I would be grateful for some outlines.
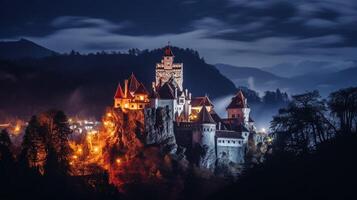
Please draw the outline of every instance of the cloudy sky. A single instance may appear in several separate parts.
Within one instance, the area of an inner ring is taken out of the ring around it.
[[[161,47],[169,41],[175,46],[197,49],[204,58],[210,63],[225,63],[242,66],[266,67],[286,63],[291,66],[298,66],[302,63],[325,63],[336,68],[346,68],[356,63],[357,57],[357,0],[351,0],[204,0],[54,0],[0,0],[0,40],[6,40],[17,39],[22,37],[27,38],[56,51],[67,52],[73,49],[83,52],[91,52],[101,50],[126,50],[130,48],[149,49]]]

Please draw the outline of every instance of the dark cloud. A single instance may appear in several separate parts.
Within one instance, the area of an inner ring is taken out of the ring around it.
[[[132,47],[143,48],[155,48],[163,45],[169,40],[179,46],[198,49],[208,62],[224,62],[239,65],[250,65],[259,66],[273,65],[283,62],[300,62],[306,58],[325,62],[330,62],[334,60],[356,60],[354,53],[357,47],[357,1],[351,0],[315,0],[311,1],[255,0],[161,0],[152,1],[136,0],[127,1],[107,0],[103,1],[95,0],[90,1],[84,0],[71,1],[67,0],[55,1],[39,0],[34,1],[26,0],[5,0],[0,2],[0,38],[6,39],[26,37],[57,51],[68,51],[72,49],[86,52],[102,50],[125,50]]]

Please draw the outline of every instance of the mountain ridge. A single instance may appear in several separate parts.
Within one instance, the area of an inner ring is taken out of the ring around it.
[[[40,45],[36,44],[36,43],[26,39],[22,38],[20,40],[14,41],[0,41],[0,59],[10,59],[10,60],[14,59],[35,58],[42,58],[58,54],[58,53],[54,51]]]

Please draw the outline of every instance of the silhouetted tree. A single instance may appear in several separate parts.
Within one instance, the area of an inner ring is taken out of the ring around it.
[[[11,150],[12,148],[12,143],[9,136],[8,132],[4,129],[0,132],[0,173],[3,174],[6,172],[8,172],[14,165],[14,160],[13,155]]]
[[[335,128],[324,115],[327,110],[325,102],[321,98],[317,90],[303,94],[293,96],[292,102],[286,108],[280,109],[278,115],[274,117],[271,123],[271,128],[276,136],[276,147],[281,150],[286,151],[291,151],[298,154],[303,153],[315,148],[318,143],[325,141],[330,138],[335,134]]]
[[[21,167],[30,168],[34,168],[41,167],[44,161],[46,152],[45,151],[45,133],[38,120],[37,116],[32,116],[32,117],[25,131],[25,133],[22,144],[22,149],[19,158],[19,160]]]
[[[64,175],[69,172],[69,163],[68,158],[70,151],[69,143],[68,142],[68,138],[71,133],[66,115],[62,111],[53,110],[40,114],[40,123],[46,132],[45,137],[46,159],[46,164],[49,158],[51,163],[53,167],[53,163],[56,158],[56,168],[53,168],[53,170]],[[48,153],[52,153],[51,155]]]
[[[342,89],[337,91],[330,94],[328,104],[331,111],[339,120],[340,130],[343,133],[351,133],[356,130],[357,126],[357,87],[352,87],[350,88]]]

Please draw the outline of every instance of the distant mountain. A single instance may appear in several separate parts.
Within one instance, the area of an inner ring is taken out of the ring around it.
[[[262,92],[262,91],[276,89],[277,83],[282,81],[287,78],[283,78],[266,71],[262,70],[258,68],[250,67],[242,67],[218,63],[220,64],[215,64],[215,67],[225,76],[234,82],[237,87],[244,86],[249,88],[255,90]]]
[[[113,96],[118,83],[129,77],[133,71],[138,79],[144,83],[148,89],[151,89],[151,84],[155,77],[155,64],[161,60],[163,53],[163,49],[150,50],[131,50],[130,53],[101,53],[84,55],[74,52],[68,55],[59,55],[36,59],[26,59],[7,61],[0,61],[0,112],[22,116],[32,114],[51,107],[62,109],[71,114],[94,115],[100,117],[106,106],[112,106]],[[206,63],[195,50],[172,47],[173,52],[175,56],[175,62],[183,62],[184,66],[184,88],[188,88],[191,93],[195,96],[208,94],[212,99],[216,97],[225,96],[236,92],[236,88],[234,84],[224,76],[213,66]]]
[[[25,39],[21,39],[17,41],[0,41],[0,59],[11,59],[32,58],[42,58],[53,55],[58,53],[53,51],[39,45],[31,41]]]
[[[260,69],[249,67],[238,67],[222,64],[217,64],[216,67],[221,73],[231,79],[235,83],[237,87],[242,86],[246,86],[252,90],[259,91],[261,95],[263,91],[270,90],[274,90],[278,88],[291,94],[303,93],[303,92],[318,89],[323,96],[327,96],[331,92],[338,89],[357,85],[357,66],[344,69],[347,66],[339,67],[344,70],[330,71],[324,71],[320,73],[315,72],[286,78],[281,77],[269,72],[263,71],[267,68]],[[352,67],[354,62],[350,63]]]
[[[266,67],[262,68],[264,70],[274,74],[281,77],[286,77],[291,78],[296,76],[309,75],[313,74],[314,75],[319,75],[333,73],[342,70],[357,66],[357,61],[353,60],[339,61],[317,61],[305,60],[300,62],[293,64],[295,63],[281,63],[270,67]]]

